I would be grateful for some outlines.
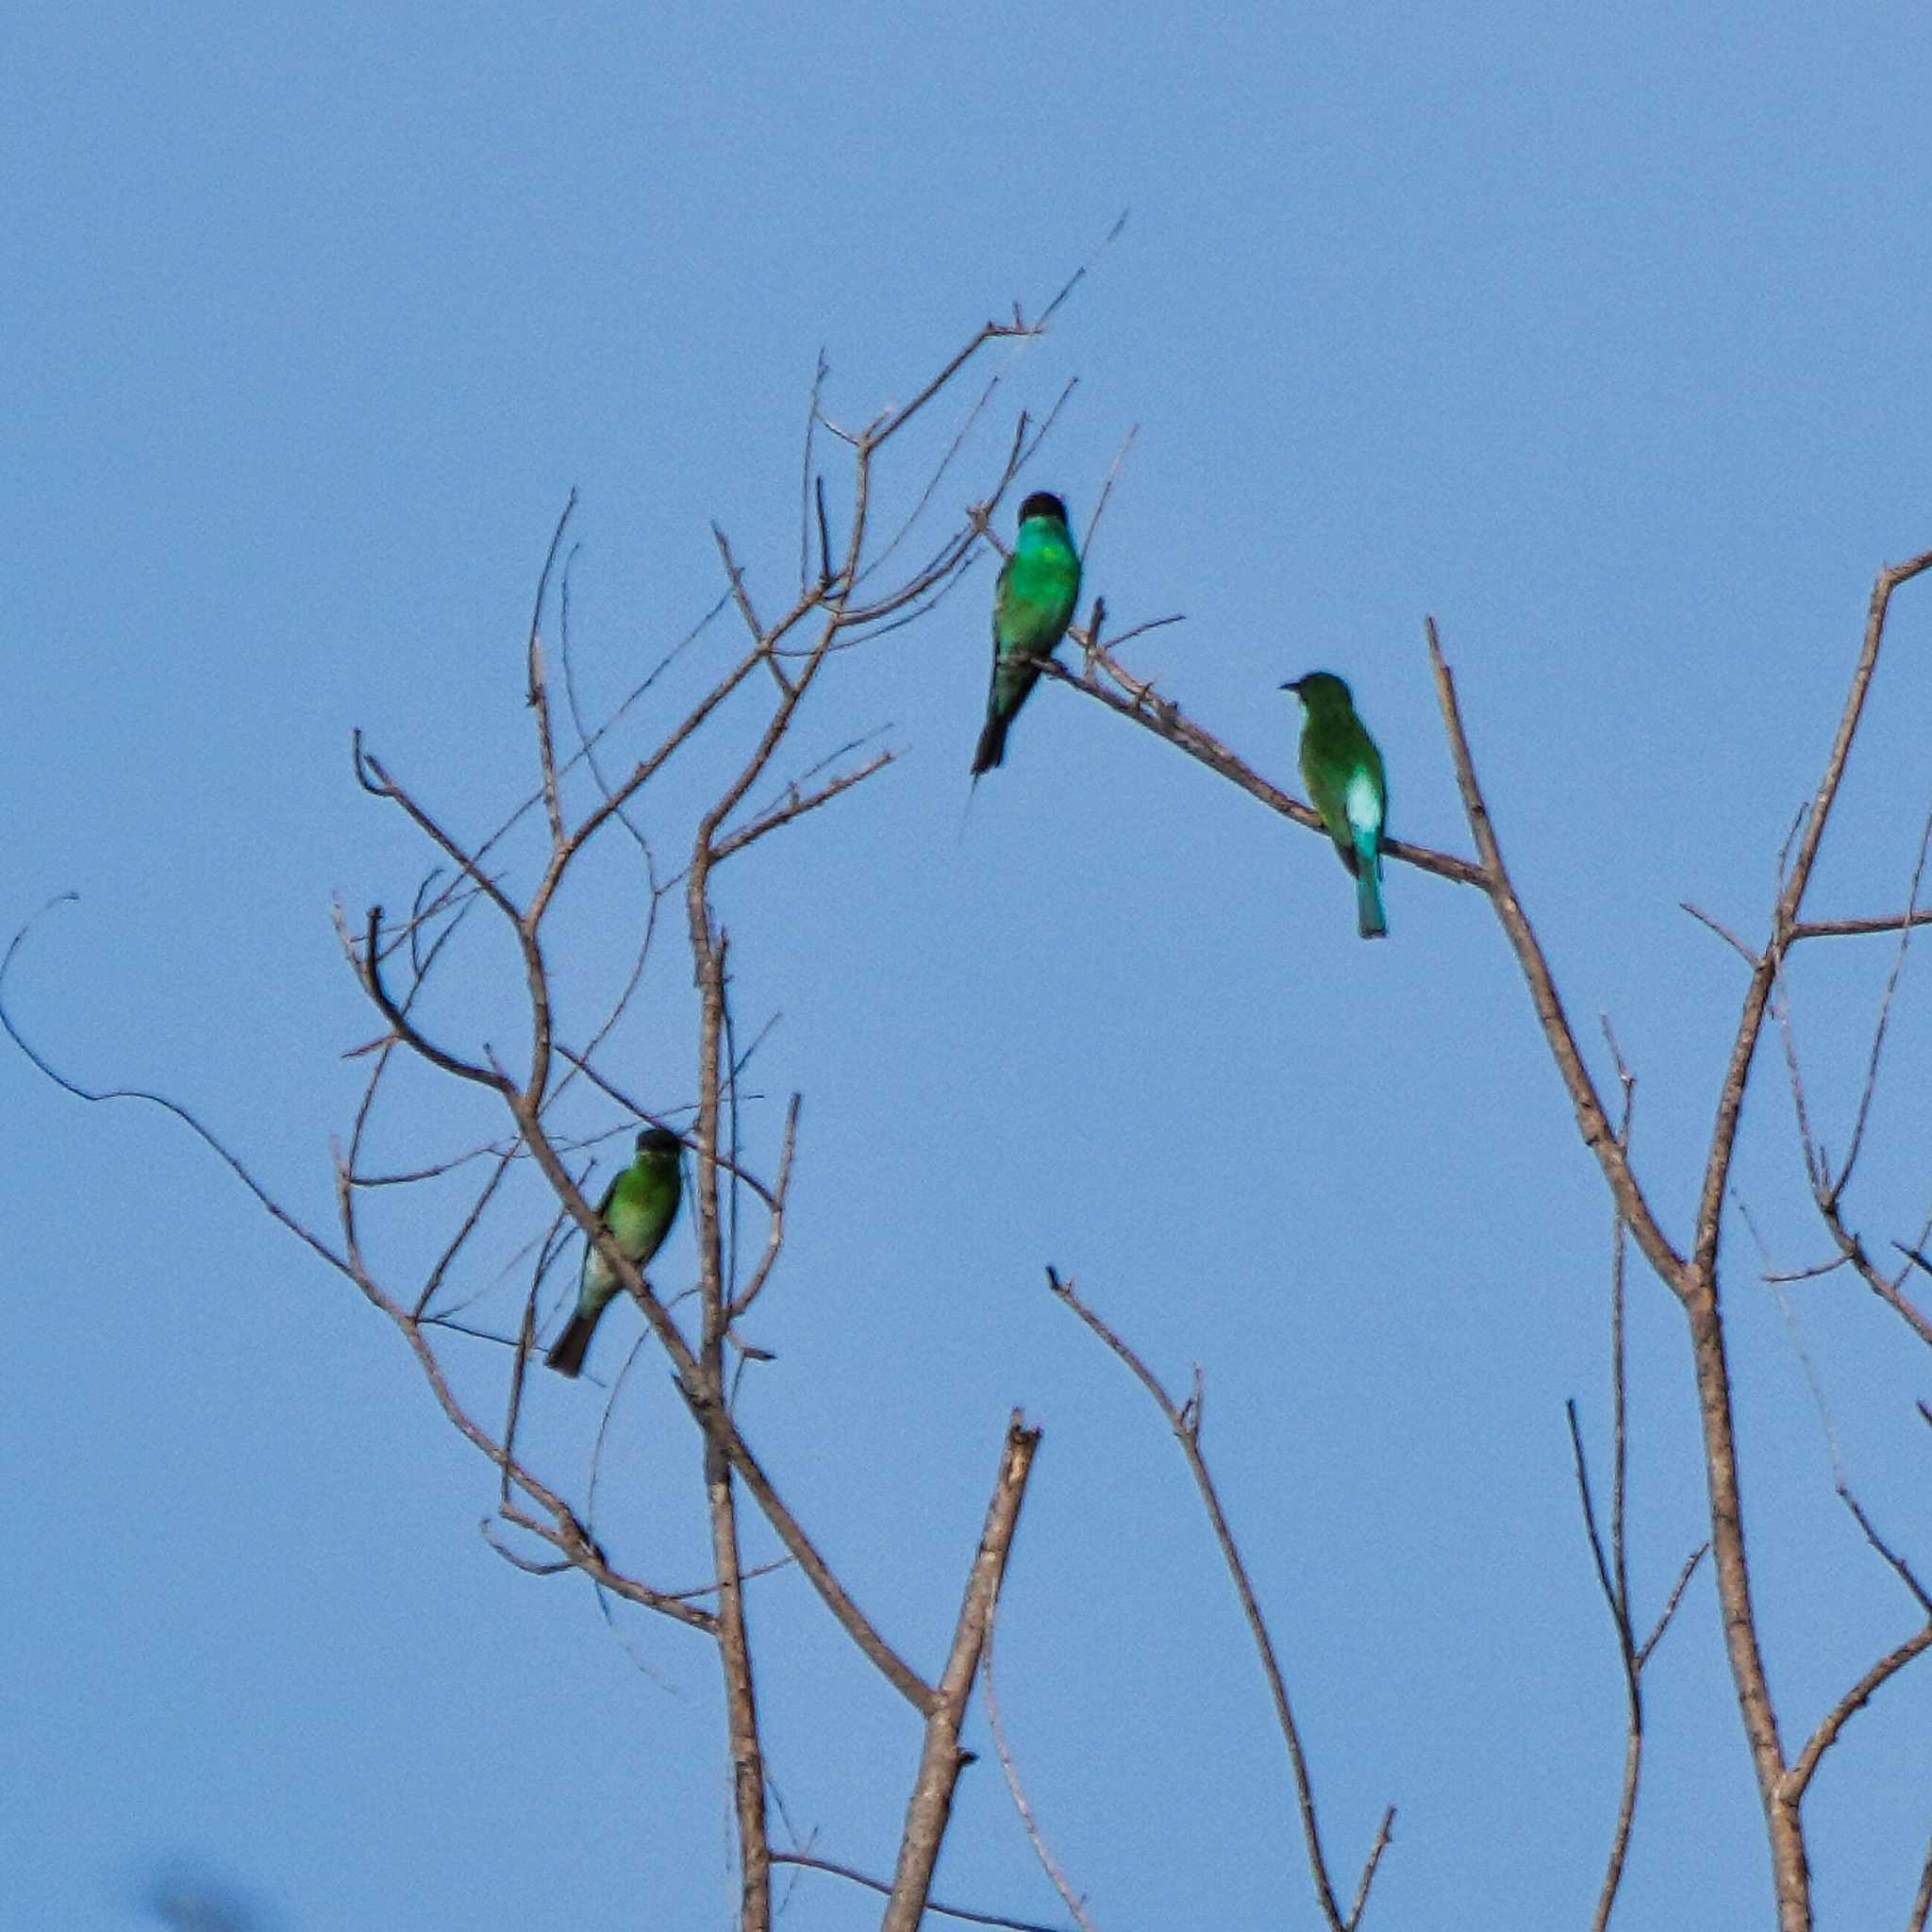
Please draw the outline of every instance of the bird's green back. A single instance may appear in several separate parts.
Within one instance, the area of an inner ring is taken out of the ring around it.
[[[994,640],[999,652],[1042,655],[1056,646],[1073,618],[1079,592],[1081,563],[1065,523],[1058,518],[1038,515],[1026,518],[1019,526],[1012,551],[1002,567],[996,590],[993,621]]]
[[[1050,492],[1039,491],[1023,502],[1013,548],[1002,567],[995,587],[992,620],[994,652],[986,717],[971,767],[974,778],[1003,762],[1008,729],[1041,675],[1037,660],[1052,656],[1073,617],[1080,589],[1081,564],[1067,524],[1063,500]]]

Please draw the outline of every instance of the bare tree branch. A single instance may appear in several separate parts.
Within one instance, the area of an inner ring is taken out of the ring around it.
[[[1273,1641],[1200,1447],[1202,1388],[1198,1369],[1193,1396],[1178,1405],[1137,1353],[1078,1295],[1074,1282],[1047,1268],[1047,1286],[1139,1379],[1167,1422],[1191,1472],[1250,1629],[1290,1757],[1298,1809],[1319,1907],[1332,1932],[1353,1932],[1392,1824],[1393,1807],[1389,1808],[1380,1839],[1370,1854],[1354,1911],[1345,1919],[1339,1909],[1323,1848],[1310,1773]]]
[[[1569,1093],[1583,1142],[1599,1163],[1622,1218],[1662,1279],[1681,1295],[1683,1260],[1662,1231],[1612,1129],[1576,1042],[1549,966],[1508,873],[1476,774],[1451,674],[1442,655],[1433,617],[1424,624],[1427,648],[1460,792],[1481,862],[1482,880],[1529,988],[1533,1005],[1554,1061]]]
[[[1018,1523],[1028,1476],[1041,1437],[1015,1409],[1008,1427],[1000,1466],[948,1656],[928,1711],[924,1748],[908,1811],[891,1896],[880,1932],[917,1932],[950,1816],[957,1777],[971,1756],[960,1749],[959,1736]]]
[[[554,841],[562,840],[563,825],[547,685],[541,637],[541,623],[550,577],[570,518],[576,504],[576,492],[573,488],[558,522],[539,579],[526,642],[527,702],[535,714],[542,796]]]
[[[1794,1807],[1801,1800],[1825,1753],[1836,1742],[1849,1720],[1867,1704],[1875,1691],[1912,1660],[1932,1647],[1932,1622],[1872,1665],[1821,1722],[1783,1779],[1785,1800]]]

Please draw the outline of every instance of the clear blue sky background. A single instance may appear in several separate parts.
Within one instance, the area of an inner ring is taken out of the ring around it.
[[[1607,1009],[1641,1078],[1639,1144],[1666,1224],[1686,1233],[1740,963],[1677,906],[1760,930],[1783,832],[1816,779],[1876,567],[1932,543],[1924,9],[13,9],[0,26],[0,926],[75,891],[23,954],[10,991],[19,1020],[76,1078],[161,1089],[198,1109],[301,1212],[329,1213],[328,1142],[347,1123],[371,1020],[335,948],[328,904],[407,901],[421,854],[352,784],[353,726],[463,827],[480,829],[532,774],[521,646],[535,572],[572,486],[581,490],[578,662],[597,693],[619,694],[718,594],[709,517],[781,596],[795,548],[798,435],[822,343],[837,416],[903,397],[990,313],[1040,303],[1134,210],[1048,339],[990,356],[1004,409],[1081,388],[1028,482],[1062,490],[1082,521],[1131,425],[1141,426],[1090,564],[1122,621],[1187,614],[1128,653],[1208,724],[1291,783],[1293,711],[1280,679],[1344,672],[1392,770],[1394,830],[1467,850],[1419,638],[1431,610],[1459,676],[1497,823],[1598,1064]],[[1583,1924],[1614,1814],[1623,1703],[1579,1524],[1561,1401],[1579,1396],[1605,1466],[1607,1204],[1534,1030],[1527,1000],[1483,904],[1396,869],[1391,938],[1363,948],[1320,843],[1070,692],[1047,689],[956,840],[982,697],[990,567],[922,626],[845,661],[799,761],[862,728],[906,758],[721,890],[747,1024],[779,1010],[750,1127],[769,1159],[784,1091],[806,1094],[792,1240],[755,1338],[773,1351],[745,1424],[887,1632],[936,1668],[1010,1406],[1046,1439],[1009,1579],[1001,1677],[1043,1823],[1108,1931],[1313,1922],[1285,1770],[1236,1608],[1158,1417],[1051,1300],[1052,1259],[1176,1380],[1208,1374],[1209,1448],[1274,1617],[1346,1883],[1386,1802],[1401,1807],[1372,1924]],[[516,1574],[484,1545],[489,1470],[441,1424],[394,1334],[162,1115],[84,1108],[0,1055],[10,1373],[1,1409],[0,1924],[119,1929],[159,1871],[192,1871],[271,1901],[286,1932],[330,1927],[724,1926],[731,1911],[716,1676],[709,1652],[658,1619],[619,1616],[615,1637],[579,1579]],[[1788,1732],[1800,1734],[1914,1618],[1834,1499],[1808,1356],[1852,1479],[1876,1521],[1932,1569],[1926,1360],[1901,1324],[1840,1275],[1790,1292],[1790,1322],[1731,1228],[1729,1304],[1759,1597]],[[1707,1575],[1649,1679],[1650,1772],[1621,1924],[1769,1922],[1762,1836]],[[755,1606],[774,1775],[819,1849],[885,1871],[918,1737],[789,1574]],[[1932,1827],[1932,1671],[1890,1686],[1820,1776],[1810,1814],[1824,1924],[1901,1924]],[[1900,903],[1926,802],[1932,588],[1903,595],[1864,760],[1817,880],[1821,909]],[[1649,1613],[1705,1531],[1681,1320],[1639,1274],[1632,1295],[1633,1569]],[[641,1361],[621,1407],[600,1518],[655,1581],[698,1582],[694,1446]],[[1922,973],[1909,966],[1854,1216],[1882,1243],[1926,1210],[1924,1097],[1932,1043]],[[1807,958],[1794,976],[1823,1133],[1840,1150],[1887,944]],[[1052,1920],[991,1759],[967,1774],[941,1896]],[[1778,1261],[1824,1252],[1803,1194],[1788,1103],[1767,1060],[1738,1185]],[[626,1076],[657,1105],[687,1101],[693,1078],[689,971],[675,942],[626,1037]],[[532,1442],[580,1494],[600,1409],[591,1386],[533,1390]],[[606,910],[577,917],[571,996],[620,974],[636,881],[613,867]],[[425,1084],[387,1123],[397,1161],[458,1146],[482,1117]],[[802,1881],[792,1932],[872,1921],[837,1881]],[[508,995],[446,1023],[513,1038]],[[421,1256],[440,1224],[390,1224],[388,1254]]]

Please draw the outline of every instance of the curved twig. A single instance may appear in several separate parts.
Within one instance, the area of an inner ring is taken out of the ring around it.
[[[1379,1839],[1369,1856],[1354,1909],[1345,1918],[1339,1908],[1323,1847],[1309,1767],[1273,1641],[1201,1448],[1202,1391],[1198,1370],[1193,1395],[1177,1405],[1139,1355],[1077,1294],[1074,1283],[1049,1267],[1045,1273],[1049,1288],[1128,1369],[1150,1395],[1170,1426],[1193,1476],[1250,1629],[1290,1757],[1296,1799],[1318,1904],[1331,1932],[1353,1932],[1393,1823],[1394,1807],[1388,1808]]]

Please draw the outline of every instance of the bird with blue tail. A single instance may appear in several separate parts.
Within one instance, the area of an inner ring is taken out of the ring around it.
[[[615,1176],[597,1205],[597,1215],[620,1250],[641,1273],[654,1257],[675,1223],[681,1200],[681,1141],[675,1133],[654,1125],[638,1134],[634,1161]],[[623,1283],[595,1242],[589,1242],[582,1265],[576,1305],[568,1324],[545,1357],[548,1367],[574,1378],[581,1372],[591,1338],[608,1306],[622,1291]]]
[[[986,718],[971,767],[974,778],[1003,762],[1008,730],[1041,675],[1035,660],[1053,654],[1073,618],[1080,589],[1081,562],[1069,527],[1064,501],[1050,491],[1029,493],[1021,506],[1016,540],[996,581],[992,624],[993,661]]]
[[[1385,936],[1388,930],[1381,894],[1383,836],[1387,810],[1387,790],[1383,761],[1377,746],[1356,711],[1348,684],[1332,673],[1317,671],[1280,686],[1297,696],[1304,712],[1298,762],[1311,803],[1356,883],[1359,936],[1365,939]]]

